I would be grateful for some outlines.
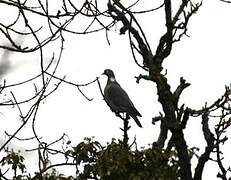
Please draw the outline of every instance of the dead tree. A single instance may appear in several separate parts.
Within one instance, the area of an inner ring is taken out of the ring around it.
[[[171,13],[173,12],[172,5],[173,1],[169,0],[164,0],[164,3],[160,7],[164,8],[165,14],[165,18],[166,32],[161,36],[157,47],[154,54],[145,36],[145,32],[140,25],[134,14],[130,8],[126,7],[119,1],[114,1],[113,5],[109,0],[108,7],[109,13],[114,20],[123,24],[120,30],[120,34],[128,33],[130,41],[130,45],[135,62],[138,66],[147,71],[147,75],[140,75],[136,77],[138,84],[141,79],[150,81],[156,84],[157,90],[158,100],[162,106],[163,110],[163,115],[159,117],[154,117],[153,121],[161,121],[161,129],[159,137],[157,141],[158,146],[162,148],[167,144],[167,150],[171,150],[174,146],[176,149],[178,154],[180,170],[180,176],[182,180],[201,179],[205,163],[210,159],[210,154],[215,152],[218,155],[216,161],[222,171],[217,176],[223,179],[227,179],[226,174],[229,168],[224,168],[221,161],[222,160],[219,148],[222,143],[227,140],[227,137],[220,138],[225,133],[225,129],[230,126],[230,119],[226,117],[230,115],[229,98],[229,88],[226,88],[225,95],[210,106],[199,110],[193,110],[189,107],[185,107],[184,103],[180,107],[179,102],[180,96],[184,89],[191,85],[182,78],[180,79],[180,83],[175,91],[171,91],[170,85],[165,75],[163,64],[164,60],[170,55],[174,43],[180,41],[183,36],[187,36],[187,26],[190,19],[199,9],[202,4],[201,2],[195,4],[192,0],[186,1],[182,1],[178,8],[179,9],[174,9],[175,14]],[[194,177],[193,177],[187,143],[184,137],[184,132],[183,132],[187,125],[187,121],[194,116],[202,116],[202,129],[207,145],[205,151],[199,159],[195,172]],[[211,131],[209,127],[209,117],[212,112],[221,108],[223,113],[218,116],[222,119],[215,128],[215,136]],[[168,143],[166,141],[169,130],[171,133],[171,137]],[[137,53],[141,56],[142,60],[138,60]],[[226,108],[222,105],[227,104]]]

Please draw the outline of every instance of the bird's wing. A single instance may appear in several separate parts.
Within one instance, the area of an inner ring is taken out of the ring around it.
[[[109,102],[109,107],[111,104],[111,108],[115,110],[116,107],[118,111],[122,111],[126,112],[133,111],[130,113],[133,113],[135,115],[141,116],[139,112],[137,111],[132,102],[127,94],[121,87],[117,82],[111,82],[105,89],[105,94],[106,98]]]

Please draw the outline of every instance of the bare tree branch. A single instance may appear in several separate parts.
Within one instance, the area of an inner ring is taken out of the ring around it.
[[[210,158],[210,155],[215,147],[214,143],[215,141],[215,140],[214,136],[210,130],[208,123],[209,122],[208,113],[209,112],[205,112],[202,116],[202,128],[207,145],[204,152],[199,158],[198,163],[195,169],[194,180],[201,180],[202,178],[203,170],[206,163]]]

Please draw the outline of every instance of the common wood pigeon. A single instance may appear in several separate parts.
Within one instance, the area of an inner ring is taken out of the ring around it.
[[[102,73],[108,77],[107,83],[104,90],[104,97],[106,102],[112,111],[116,113],[126,113],[134,119],[136,123],[139,127],[143,127],[142,126],[137,117],[137,116],[141,117],[141,115],[138,111],[134,106],[132,102],[127,94],[122,88],[116,80],[113,71],[109,69],[107,69]]]

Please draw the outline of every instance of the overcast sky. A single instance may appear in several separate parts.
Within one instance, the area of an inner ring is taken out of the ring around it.
[[[225,85],[230,85],[230,46],[231,38],[230,34],[231,30],[230,20],[231,14],[231,5],[222,3],[218,0],[204,1],[198,13],[191,18],[188,30],[189,37],[184,37],[181,42],[174,44],[171,55],[165,60],[164,66],[167,70],[167,75],[170,84],[173,90],[178,86],[180,77],[183,77],[192,85],[184,91],[180,102],[192,108],[201,108],[205,102],[212,102],[224,93]],[[143,128],[137,127],[133,120],[130,122],[131,128],[129,132],[131,142],[136,135],[139,147],[146,146],[157,139],[159,130],[159,123],[154,126],[150,123],[153,116],[158,116],[161,111],[161,107],[157,100],[155,84],[146,81],[142,81],[137,85],[133,77],[145,72],[136,66],[133,60],[129,47],[127,35],[119,35],[119,27],[113,28],[109,33],[110,47],[107,43],[104,32],[82,36],[66,35],[64,54],[57,74],[61,76],[66,75],[66,80],[78,83],[84,83],[92,80],[101,75],[104,69],[109,68],[113,69],[117,80],[127,92],[135,105],[142,115],[141,121]],[[75,87],[63,84],[54,94],[46,99],[39,112],[36,127],[39,134],[46,140],[54,140],[64,133],[68,134],[73,143],[78,143],[85,137],[95,136],[95,139],[104,143],[109,142],[112,138],[121,139],[122,135],[120,128],[124,123],[112,113],[103,100],[96,82],[92,85],[82,88],[83,92],[89,97],[94,99],[90,103],[79,93]],[[38,54],[29,55],[17,54],[11,54],[7,66],[11,68],[5,77],[9,82],[13,81],[16,82],[26,77],[30,77],[40,70],[38,68],[39,61]],[[154,51],[158,43],[158,39],[164,32],[163,9],[153,13],[138,17],[149,41],[152,46]],[[189,121],[189,126],[185,132],[189,147],[194,146],[200,147],[205,142],[200,140],[202,136],[200,120],[195,118]],[[4,120],[2,132],[6,129],[12,132],[17,128],[20,123],[16,117],[17,113],[8,112],[4,112],[1,119]],[[29,86],[24,89],[17,89],[15,93],[24,95],[28,92],[33,90],[33,86]],[[211,172],[207,167],[206,178],[215,179],[216,171]],[[106,81],[106,77],[100,77],[101,84],[104,88]],[[26,128],[20,135],[27,135],[32,132]],[[45,56],[48,60],[51,56],[48,50]],[[227,141],[225,153],[231,145]],[[0,64],[4,61],[2,57]]]

